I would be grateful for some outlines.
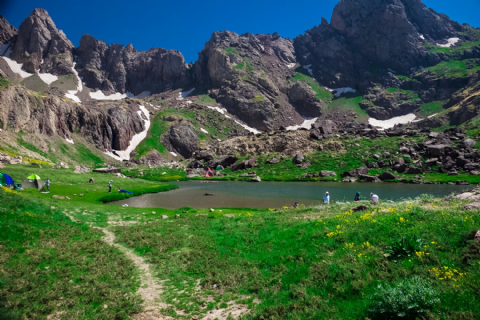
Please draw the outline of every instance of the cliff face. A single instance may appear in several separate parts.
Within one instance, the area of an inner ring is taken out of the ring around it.
[[[39,95],[28,90],[21,86],[9,86],[0,91],[0,129],[16,132],[22,131],[34,134],[41,134],[49,136],[58,135],[65,139],[72,139],[72,131],[84,137],[102,151],[125,150],[133,136],[145,129],[145,121],[138,114],[139,108],[137,103],[133,101],[115,102],[104,104],[97,104],[83,105],[72,102],[70,100],[53,95]]]
[[[2,16],[0,14],[0,46],[7,43],[12,40],[12,39],[17,33],[17,29],[9,24],[7,20]],[[0,54],[2,53],[1,51]]]
[[[30,73],[34,73],[38,70],[43,73],[51,73],[57,75],[64,75],[72,73],[73,59],[72,51],[74,46],[62,31],[57,29],[53,21],[44,9],[35,9],[30,16],[26,18],[19,28],[17,37],[10,56],[11,58],[19,63],[23,63],[23,68]]]
[[[457,32],[464,30],[463,26],[428,8],[419,0],[367,0],[363,1],[343,0],[335,7],[330,24],[323,18],[321,25],[308,31],[294,40],[297,57],[302,64],[311,64],[315,77],[324,84],[332,87],[353,86],[367,86],[361,78],[376,68],[390,69],[402,74],[408,74],[412,68],[417,68],[432,65],[442,61],[443,55],[435,53],[428,53],[424,45],[425,41],[429,41],[433,43],[446,43],[447,39],[457,36]]]
[[[147,51],[138,51],[129,44],[126,48],[122,45],[109,45],[88,35],[84,35],[80,41],[80,45],[75,51],[77,58],[76,68],[88,87],[94,90],[101,90],[107,95],[117,92],[124,93],[130,92],[136,95],[143,93],[153,94],[184,86],[188,83],[187,72],[187,66],[181,53],[175,50],[167,50],[160,48],[153,48]]]

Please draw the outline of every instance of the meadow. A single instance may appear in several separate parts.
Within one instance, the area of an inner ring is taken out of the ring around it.
[[[34,171],[43,178],[49,176],[52,181],[51,194],[42,194],[35,190],[27,190],[17,193],[0,191],[0,200],[5,205],[0,212],[0,245],[2,264],[0,276],[0,301],[4,309],[0,319],[44,318],[53,314],[62,319],[125,319],[142,310],[142,301],[137,292],[139,285],[139,272],[122,253],[101,241],[101,233],[91,227],[104,227],[115,234],[117,243],[143,257],[162,286],[163,313],[179,319],[201,318],[212,313],[225,320],[233,310],[244,310],[244,319],[397,319],[475,319],[480,313],[478,294],[480,290],[480,243],[473,240],[475,232],[480,229],[480,211],[463,211],[465,202],[452,197],[437,200],[427,195],[400,203],[384,203],[374,206],[364,202],[367,208],[356,213],[350,209],[358,204],[350,203],[317,207],[248,209],[220,208],[213,211],[186,207],[175,210],[122,207],[102,204],[111,175],[93,174],[75,174],[64,169],[40,169],[32,170],[32,166],[6,166],[15,180]],[[114,177],[114,185],[130,187],[138,190],[166,186],[154,181]],[[70,196],[70,200],[51,199],[53,194]],[[86,183],[91,176],[95,178],[95,186]],[[71,215],[75,222],[70,221],[66,214]]]

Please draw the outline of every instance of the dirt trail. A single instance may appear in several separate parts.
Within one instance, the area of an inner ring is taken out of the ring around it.
[[[145,262],[143,258],[135,254],[133,250],[125,247],[115,242],[116,237],[113,233],[104,228],[93,226],[90,227],[100,230],[104,233],[103,241],[121,251],[127,258],[131,260],[140,271],[141,286],[137,291],[144,301],[143,306],[145,311],[143,313],[134,315],[131,319],[138,320],[168,320],[174,318],[163,316],[159,312],[162,308],[166,308],[168,305],[160,301],[160,298],[163,293],[162,287],[154,278],[150,269],[150,265]],[[65,215],[75,222],[78,222],[72,215],[65,211],[64,212]]]

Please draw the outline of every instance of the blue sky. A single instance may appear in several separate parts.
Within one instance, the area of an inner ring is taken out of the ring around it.
[[[197,60],[199,52],[214,31],[229,30],[240,34],[245,32],[258,33],[269,33],[278,32],[282,37],[293,38],[321,22],[321,17],[325,17],[329,22],[334,7],[339,0],[302,0],[290,1],[268,0],[247,0],[233,1],[205,0],[201,1],[187,0],[168,1],[162,0],[85,0],[81,1],[61,0],[1,0],[0,12],[13,25],[18,28],[22,21],[37,7],[46,8],[59,29],[63,30],[71,41],[77,46],[83,33],[89,34],[108,43],[131,44],[138,50],[147,50],[152,47],[160,47],[179,50],[188,62]],[[468,23],[475,27],[480,27],[480,0],[424,0],[425,4],[438,12],[447,14],[453,19],[461,23]]]

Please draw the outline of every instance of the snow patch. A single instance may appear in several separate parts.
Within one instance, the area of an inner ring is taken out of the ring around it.
[[[151,124],[150,117],[148,110],[143,105],[139,105],[140,111],[136,111],[141,119],[147,118],[144,121],[145,129],[141,132],[134,135],[130,141],[128,146],[126,150],[122,151],[117,151],[113,150],[117,155],[112,152],[107,151],[104,153],[116,159],[121,161],[126,160],[130,160],[130,154],[146,137]],[[141,116],[143,112],[144,117]]]
[[[170,152],[170,153],[172,156],[177,157],[177,154],[174,152]]]
[[[187,91],[183,92],[181,92],[179,93],[179,97],[177,97],[177,100],[182,100],[192,93],[195,89],[196,88],[193,88]]]
[[[203,128],[201,128],[201,131],[208,134],[209,132]]]
[[[368,123],[369,121],[369,124],[376,127],[380,127],[384,129],[388,129],[393,127],[397,124],[406,124],[414,121],[416,117],[415,114],[411,113],[406,115],[392,118],[387,120],[378,120],[373,118],[369,118]]]
[[[81,103],[81,100],[75,95],[79,92],[83,91],[83,84],[79,76],[77,71],[75,69],[76,62],[74,62],[72,68],[71,66],[72,71],[76,77],[77,79],[77,86],[76,90],[68,90],[66,94],[64,95],[68,98],[76,102]]]
[[[71,139],[65,138],[66,141],[71,144],[75,144],[73,140]]]
[[[222,140],[217,138],[217,139],[220,143],[221,141]]]
[[[393,73],[397,73],[395,71],[390,68],[387,69],[387,70]]]
[[[192,104],[193,102],[189,100],[187,100],[186,103],[188,104]]]
[[[356,91],[355,89],[348,87],[344,87],[342,88],[332,89],[336,91],[335,96],[336,97],[338,98],[339,97],[343,94],[350,92],[355,93]]]
[[[437,115],[439,113],[434,113],[436,114],[433,114],[427,117],[430,118],[431,118]]]
[[[437,43],[438,46],[443,47],[450,47],[460,40],[458,37],[455,37],[447,39],[447,44],[439,44]]]
[[[248,126],[247,124],[242,121],[238,120],[234,120],[234,121],[248,131],[253,133],[255,134],[262,133],[262,131],[256,129]]]
[[[294,67],[295,67],[296,63],[290,63],[286,65],[288,66],[287,67],[290,69]]]
[[[311,75],[313,76],[313,70],[311,68],[312,64],[308,64],[310,65],[304,65],[303,68],[307,70],[310,74]]]
[[[0,48],[2,48],[4,52],[3,51],[4,56],[2,57],[7,63],[9,67],[12,71],[13,72],[19,75],[20,77],[25,78],[32,76],[32,74],[26,71],[22,68],[23,64],[18,63],[10,58],[10,53],[11,55],[12,49],[8,47],[11,44],[8,43],[6,44],[1,46]]]
[[[58,77],[52,74],[48,73],[41,73],[38,71],[37,70],[38,75],[41,79],[44,82],[49,85],[54,82],[58,80]]]
[[[420,38],[424,40],[425,40],[425,38],[423,34],[420,34]]]
[[[318,118],[304,118],[304,122],[302,124],[298,125],[290,126],[285,129],[289,131],[294,131],[300,129],[300,128],[311,129],[312,124],[314,124]]]
[[[116,92],[118,93],[111,94],[107,96],[100,90],[99,90],[95,92],[90,92],[89,94],[92,99],[99,100],[119,100],[123,99],[127,97],[127,94],[123,94]]]
[[[225,114],[226,110],[222,108],[218,107],[214,107],[208,106],[206,107],[213,110],[215,110],[220,113],[223,114]]]

